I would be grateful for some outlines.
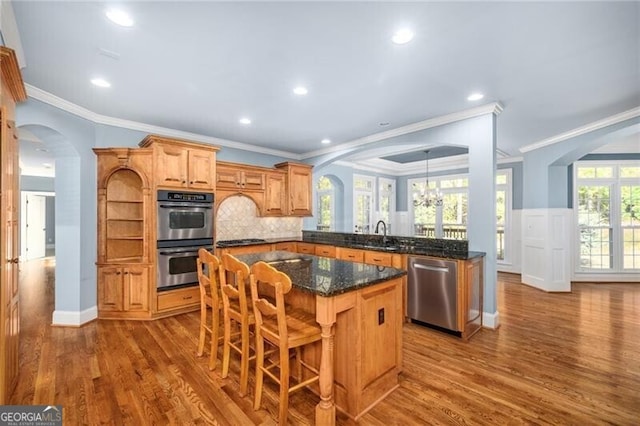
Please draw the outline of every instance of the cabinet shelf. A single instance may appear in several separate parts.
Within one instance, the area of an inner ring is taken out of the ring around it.
[[[110,259],[111,264],[112,263],[119,263],[117,264],[124,263],[132,263],[137,264],[142,262],[143,261],[142,257],[136,257],[138,256],[134,257],[126,257],[114,258]]]

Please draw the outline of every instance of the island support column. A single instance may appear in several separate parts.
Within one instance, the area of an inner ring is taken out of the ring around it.
[[[336,320],[335,299],[316,296],[316,320],[321,327],[322,331],[322,348],[319,373],[319,387],[321,400],[316,407],[315,418],[316,425],[326,425],[331,426],[335,425],[336,411],[334,396],[334,336],[335,332],[334,327]]]

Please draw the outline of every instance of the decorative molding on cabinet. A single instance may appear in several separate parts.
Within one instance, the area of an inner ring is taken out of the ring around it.
[[[189,140],[206,144],[222,146],[269,155],[300,160],[301,155],[284,151],[266,148],[235,141],[212,137],[143,123],[101,115],[56,96],[32,85],[26,84],[26,91],[28,96],[32,98],[48,104],[80,117],[96,123],[134,130],[174,138]]]
[[[524,153],[528,152],[551,145],[594,131],[640,116],[640,106],[626,111],[591,123],[551,137],[535,143],[520,148],[520,152]]]
[[[521,258],[522,282],[548,292],[571,292],[571,272],[572,214],[572,209],[523,209],[522,214],[522,247]]]
[[[83,325],[98,318],[98,313],[97,304],[91,307],[82,311],[62,311],[56,310],[53,312],[52,325],[57,326],[65,326],[78,327]]]
[[[10,92],[15,102],[20,102],[27,99],[27,94],[20,71],[16,55],[14,51],[1,45],[0,48],[0,61],[2,76],[2,78]]]

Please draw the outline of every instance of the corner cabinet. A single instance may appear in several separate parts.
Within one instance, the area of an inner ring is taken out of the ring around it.
[[[286,210],[285,214],[289,216],[312,216],[312,166],[298,163],[284,162],[275,165],[276,169],[283,170],[286,174]]]
[[[96,150],[98,169],[98,318],[129,319],[145,319],[151,316],[150,303],[151,297],[150,284],[151,271],[153,263],[150,259],[150,231],[154,225],[151,209],[152,201],[152,186],[149,177],[151,173],[153,153],[151,149],[105,148]]]
[[[216,151],[218,151],[217,147],[192,142],[179,139],[170,138],[154,135],[149,135],[138,145],[143,148],[151,148],[154,152],[154,181],[156,187],[202,190],[215,190]]]
[[[19,252],[18,247],[19,231],[19,186],[18,139],[15,124],[15,103],[28,99],[14,51],[0,45],[1,86],[0,91],[0,221],[0,318],[2,323],[0,327],[0,405],[8,404],[10,396],[17,383],[19,366],[19,349],[20,315],[18,279],[19,269]]]

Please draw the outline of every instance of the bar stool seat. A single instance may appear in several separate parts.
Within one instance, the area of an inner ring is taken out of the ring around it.
[[[197,271],[200,294],[200,326],[197,352],[197,356],[203,356],[204,350],[206,335],[210,334],[210,346],[209,369],[214,370],[216,366],[218,345],[222,338],[219,334],[220,313],[222,304],[220,303],[219,292],[219,271],[220,263],[219,259],[204,248],[198,249],[197,267]],[[211,323],[207,319],[209,310],[211,310]]]
[[[314,315],[299,309],[294,309],[285,306],[284,296],[291,290],[292,284],[289,276],[277,270],[264,262],[258,262],[252,266],[250,278],[252,299],[256,321],[256,390],[254,404],[254,409],[260,409],[264,374],[279,384],[279,425],[286,425],[287,419],[289,394],[319,380],[318,370],[303,361],[301,347],[321,340],[321,328],[317,323]],[[270,364],[265,366],[265,343],[278,348],[279,356],[277,360],[270,360]],[[294,350],[297,384],[290,386],[290,350]],[[309,378],[303,379],[302,371],[303,367],[313,373]],[[274,373],[275,368],[279,368],[279,376]]]
[[[246,395],[248,385],[249,369],[249,362],[256,357],[250,354],[251,347],[250,343],[251,335],[250,330],[255,324],[255,318],[247,298],[247,287],[249,276],[249,267],[230,254],[222,254],[220,274],[220,283],[223,305],[224,328],[223,349],[223,364],[221,376],[225,379],[228,375],[231,349],[240,354],[240,396]],[[234,324],[241,329],[238,333],[231,334],[231,328]]]

